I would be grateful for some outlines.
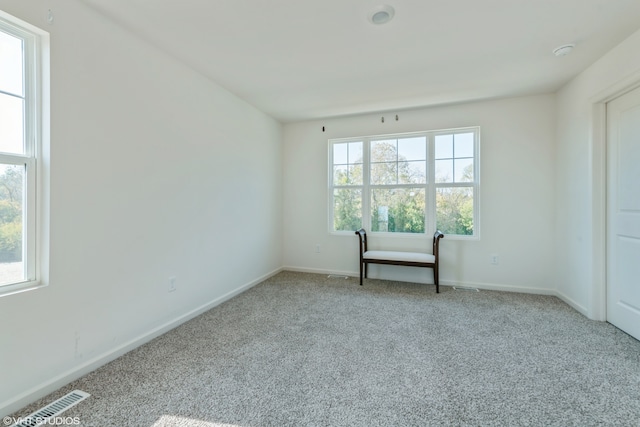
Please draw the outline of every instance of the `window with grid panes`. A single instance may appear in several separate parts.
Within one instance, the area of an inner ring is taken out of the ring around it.
[[[35,32],[35,28],[2,12],[0,16],[0,296],[37,286],[37,228],[38,159],[42,127],[40,109],[41,74],[40,61],[41,37],[44,32]]]
[[[330,232],[352,231],[362,227],[374,233],[431,234],[437,229],[448,235],[456,236],[477,237],[478,165],[479,127],[460,129],[346,139],[329,140],[330,190]]]

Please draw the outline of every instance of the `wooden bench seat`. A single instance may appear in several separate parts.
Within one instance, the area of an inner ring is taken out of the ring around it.
[[[417,252],[389,251],[369,251],[367,247],[367,238],[365,229],[361,229],[355,232],[359,239],[360,267],[360,285],[363,285],[363,277],[367,279],[368,264],[380,264],[395,265],[419,267],[432,268],[434,272],[434,283],[436,287],[436,292],[439,293],[439,275],[438,266],[439,240],[445,236],[439,231],[435,232],[433,238],[433,254]]]

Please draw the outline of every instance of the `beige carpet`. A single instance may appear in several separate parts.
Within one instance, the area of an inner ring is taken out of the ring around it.
[[[635,426],[640,425],[640,343],[607,323],[590,321],[554,297],[485,291],[455,291],[445,286],[438,295],[432,286],[372,280],[359,287],[356,279],[331,279],[321,275],[284,272],[124,356],[21,411],[13,416],[25,415],[76,388],[93,395],[63,415],[78,418],[83,426],[188,426],[464,426],[587,426],[606,425]]]

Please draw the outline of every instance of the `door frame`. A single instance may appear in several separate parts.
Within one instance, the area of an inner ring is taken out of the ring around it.
[[[589,100],[591,107],[591,125],[589,137],[590,155],[590,180],[592,200],[591,209],[592,223],[592,269],[591,273],[592,281],[588,298],[587,316],[592,320],[607,321],[607,221],[607,116],[606,104],[611,101],[631,91],[640,87],[640,70],[624,79],[598,93]]]

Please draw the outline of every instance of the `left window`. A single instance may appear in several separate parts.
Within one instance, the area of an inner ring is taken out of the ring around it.
[[[29,25],[2,13],[0,17],[0,295],[11,293],[33,287],[38,284],[38,235],[38,165],[41,146],[42,125],[41,104],[42,77],[40,60],[41,56],[41,35]]]

